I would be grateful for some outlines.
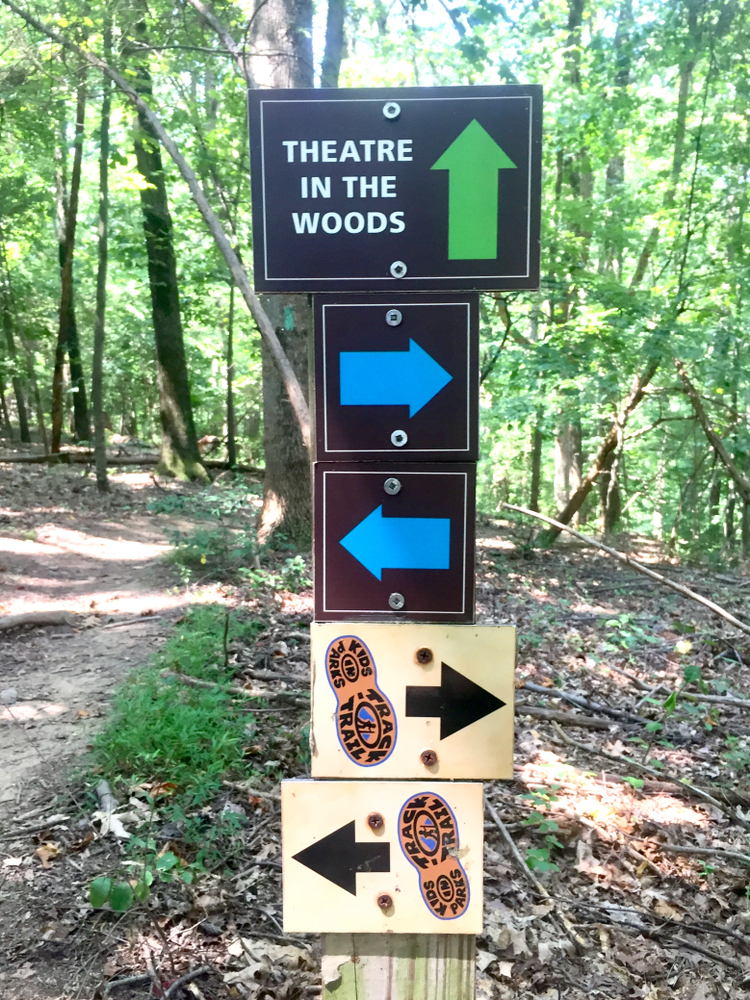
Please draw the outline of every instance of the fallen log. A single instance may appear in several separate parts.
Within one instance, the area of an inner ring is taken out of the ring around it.
[[[67,625],[74,626],[76,622],[76,612],[58,611],[31,612],[0,617],[0,632],[7,631],[18,627],[29,626],[37,627]]]
[[[9,456],[0,456],[0,464],[22,464],[45,463],[74,464],[94,464],[94,452],[63,452],[39,455]],[[157,455],[119,455],[106,457],[106,465],[112,467],[131,466],[156,466],[161,458]],[[235,465],[231,470],[256,475],[260,477],[264,476],[264,469],[257,467],[245,465]],[[218,460],[202,460],[202,465],[207,468],[226,470],[231,469],[227,462]]]

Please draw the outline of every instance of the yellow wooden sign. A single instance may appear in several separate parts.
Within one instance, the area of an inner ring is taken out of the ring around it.
[[[513,775],[513,725],[515,628],[503,626],[318,622],[311,626],[312,656],[312,773],[313,777],[431,779],[510,779]]]
[[[482,930],[483,790],[479,783],[287,780],[282,783],[282,835],[284,928],[287,932],[476,934]]]

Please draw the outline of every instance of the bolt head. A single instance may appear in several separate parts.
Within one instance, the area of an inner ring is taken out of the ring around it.
[[[397,495],[401,490],[402,486],[401,481],[394,477],[390,477],[384,481],[384,490],[387,494],[392,496]]]
[[[416,655],[417,662],[423,665],[429,664],[433,659],[433,655],[432,650],[426,647],[418,648]]]
[[[429,767],[433,766],[437,763],[438,757],[436,752],[430,748],[422,752],[420,756],[421,761],[424,766]]]
[[[408,441],[408,435],[403,429],[397,429],[392,432],[391,437],[391,441],[394,446],[400,448],[406,445]]]
[[[394,101],[390,101],[383,105],[382,111],[385,118],[389,120],[395,120],[399,117],[401,110],[400,105]]]
[[[405,262],[398,260],[390,264],[390,273],[395,278],[404,278],[408,269]]]
[[[390,909],[393,905],[393,900],[391,896],[387,893],[383,893],[378,895],[377,900],[377,904],[383,911]]]
[[[402,610],[405,605],[405,599],[402,594],[395,592],[389,596],[388,603],[391,609],[398,611]]]
[[[386,324],[392,327],[395,327],[401,324],[403,317],[401,311],[393,307],[386,312]]]
[[[367,825],[373,830],[380,830],[384,825],[384,819],[382,815],[376,812],[370,813],[367,818]]]

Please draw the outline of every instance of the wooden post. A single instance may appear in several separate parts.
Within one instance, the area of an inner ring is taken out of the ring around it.
[[[468,935],[368,934],[328,934],[322,936],[322,964],[323,1000],[440,1000],[474,1000],[475,990],[476,938]]]

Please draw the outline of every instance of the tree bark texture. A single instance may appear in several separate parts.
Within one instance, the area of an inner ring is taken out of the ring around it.
[[[227,325],[226,376],[226,415],[227,437],[227,463],[231,469],[237,465],[236,442],[236,418],[233,386],[235,373],[234,356],[234,318],[235,286],[232,280],[230,288],[229,310]]]
[[[103,406],[103,364],[105,332],[106,289],[108,258],[108,212],[109,204],[108,181],[109,140],[111,102],[111,81],[104,75],[100,135],[99,188],[98,256],[92,373],[92,397],[94,428],[94,445],[97,489],[101,492],[108,492],[109,488],[107,473],[104,411]],[[111,57],[111,26],[106,23],[104,31],[104,53],[107,60]]]
[[[160,404],[161,444],[160,472],[181,479],[207,479],[206,473],[201,463],[194,424],[180,310],[176,263],[173,241],[173,224],[169,209],[164,172],[158,138],[148,118],[139,110],[137,117],[134,144],[138,169],[148,184],[140,190],[146,246],[157,364],[157,380]],[[151,78],[143,57],[136,60],[137,72],[136,90],[148,99],[152,96]],[[140,43],[147,41],[145,23],[140,21],[136,28],[136,35]]]
[[[538,410],[535,424],[532,432],[531,473],[530,493],[529,506],[531,510],[539,510],[541,482],[541,466],[543,443],[542,421],[543,417],[542,412]]]
[[[568,414],[563,414],[563,418],[558,430],[555,441],[555,500],[560,507],[564,506],[579,487],[581,483],[582,467],[582,439],[580,419],[577,414],[573,417]]]
[[[266,545],[277,532],[296,547],[310,546],[312,516],[310,462],[293,410],[287,401],[285,389],[267,346],[262,344],[263,372],[264,448],[266,473],[264,480],[264,501],[257,540]],[[313,87],[314,83],[312,40],[312,0],[259,0],[249,35],[251,72],[257,86],[279,88]],[[261,296],[261,301],[304,392],[308,384],[309,358],[313,333],[311,302],[307,295]]]
[[[52,429],[52,452],[60,450],[64,406],[62,398],[65,354],[69,359],[74,412],[74,431],[76,440],[88,440],[91,434],[85,380],[81,361],[74,300],[73,266],[82,163],[86,98],[86,71],[84,66],[80,71],[80,80],[77,90],[73,165],[71,173],[69,200],[65,197],[65,162],[66,158],[64,128],[61,137],[61,164],[58,171],[57,198],[58,232],[61,274],[61,290],[58,333],[53,380]]]
[[[285,540],[300,548],[308,548],[311,542],[312,503],[311,492],[310,461],[288,398],[267,345],[263,340],[261,347],[262,358],[265,472],[264,483],[264,501],[258,532],[258,543],[267,544],[274,535],[283,535]],[[309,296],[263,296],[263,305],[273,324],[280,342],[302,385],[308,386],[312,337],[312,310]]]
[[[345,36],[346,0],[328,0],[324,57],[322,61],[320,85],[323,88],[337,88],[339,84],[339,75],[345,42]]]

